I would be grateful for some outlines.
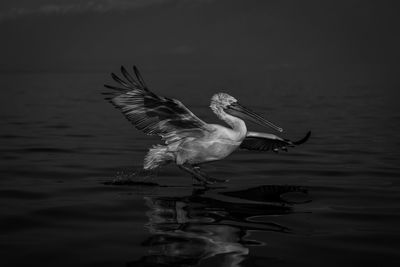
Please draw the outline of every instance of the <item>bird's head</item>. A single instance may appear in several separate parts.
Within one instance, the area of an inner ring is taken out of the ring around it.
[[[239,104],[237,100],[233,97],[228,94],[224,93],[218,93],[212,96],[210,107],[217,115],[222,111],[230,115],[246,120],[250,120],[262,126],[267,126],[272,128],[280,132],[284,132],[282,128],[277,126],[265,119],[261,116],[247,108]]]
[[[233,97],[228,94],[224,93],[216,93],[218,94],[214,94],[211,99],[211,103],[210,105],[211,109],[221,109],[219,108],[225,109],[225,108],[233,103],[237,102],[237,100]]]

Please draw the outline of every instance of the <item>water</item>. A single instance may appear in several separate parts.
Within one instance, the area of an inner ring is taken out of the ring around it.
[[[208,109],[208,101],[217,86],[237,97],[242,103],[267,116],[272,121],[285,129],[285,138],[299,139],[310,129],[313,133],[308,143],[284,153],[238,151],[225,160],[206,166],[206,171],[218,178],[230,178],[229,183],[208,190],[192,186],[192,179],[172,165],[150,177],[137,175],[133,178],[149,184],[122,186],[103,184],[121,176],[130,176],[140,168],[147,148],[158,142],[158,138],[144,136],[130,125],[119,112],[103,101],[99,93],[102,83],[108,81],[106,71],[97,73],[2,73],[0,81],[2,90],[1,107],[0,252],[1,266],[41,265],[45,266],[292,266],[296,264],[316,266],[354,266],[375,265],[398,266],[400,237],[398,226],[400,222],[399,112],[395,86],[383,85],[366,77],[356,80],[349,79],[354,73],[329,74],[316,72],[270,70],[267,74],[248,72],[248,81],[231,73],[198,74],[189,70],[183,77],[172,71],[168,73],[149,71],[143,74],[156,93],[179,98],[206,121],[217,121]]]

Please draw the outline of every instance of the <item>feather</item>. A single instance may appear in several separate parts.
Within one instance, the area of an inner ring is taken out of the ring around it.
[[[115,90],[120,91],[126,91],[126,89],[118,87],[113,86],[106,84],[104,84],[104,88],[105,86],[106,88]]]
[[[305,143],[309,138],[311,134],[311,131],[309,131],[306,135],[306,136],[301,139],[297,141],[291,142],[295,145],[299,145]]]
[[[294,147],[303,143],[307,141],[311,134],[311,132],[308,132],[305,137],[300,140],[293,142],[287,139],[282,138],[272,134],[253,132],[248,132],[246,138],[241,142],[240,148],[245,149],[251,150],[266,151],[271,150],[274,152],[278,152],[280,148],[282,150],[286,152],[288,147]]]
[[[140,87],[139,86],[135,80],[127,71],[124,66],[121,66],[121,72],[123,75],[127,80],[128,81],[134,86],[136,87]]]
[[[117,82],[123,86],[129,89],[132,89],[132,87],[119,77],[116,74],[112,73],[111,74],[112,78]]]
[[[139,82],[145,91],[146,89],[147,91],[147,87],[144,81],[144,80],[141,75],[139,71],[136,66],[133,66],[133,69],[136,76]]]

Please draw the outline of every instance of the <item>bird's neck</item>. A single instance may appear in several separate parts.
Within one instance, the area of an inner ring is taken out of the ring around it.
[[[245,122],[241,119],[233,116],[225,112],[222,109],[215,112],[218,117],[222,120],[224,121],[230,126],[237,136],[235,137],[239,140],[240,140],[244,139],[247,133],[247,128]]]

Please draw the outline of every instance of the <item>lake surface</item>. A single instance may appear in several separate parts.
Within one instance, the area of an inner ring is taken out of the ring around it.
[[[300,266],[400,266],[400,179],[399,150],[400,114],[398,104],[398,87],[380,84],[367,78],[349,79],[355,74],[270,70],[264,73],[247,71],[246,77],[239,76],[243,71],[199,74],[189,70],[182,77],[176,72],[149,71],[142,71],[151,89],[161,95],[178,98],[205,121],[218,122],[208,107],[211,95],[219,90],[230,93],[245,104],[285,129],[283,137],[296,140],[312,129],[312,136],[306,144],[278,154],[267,152],[238,151],[222,161],[205,166],[206,172],[218,178],[229,178],[229,183],[206,189],[192,184],[192,179],[174,166],[167,166],[151,176],[138,174],[147,149],[158,142],[159,138],[146,136],[132,127],[119,112],[101,98],[102,84],[111,82],[107,72],[47,73],[0,73],[0,84],[2,89],[0,121],[1,176],[0,187],[0,266]],[[106,183],[122,177],[145,183],[133,185],[111,185]],[[251,124],[250,129],[263,130]]]

